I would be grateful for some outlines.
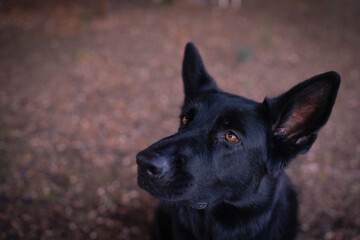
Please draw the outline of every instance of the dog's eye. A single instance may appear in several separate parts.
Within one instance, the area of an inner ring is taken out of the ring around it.
[[[184,115],[181,119],[182,126],[183,125],[187,125],[189,121],[189,119],[187,115]]]
[[[238,143],[240,141],[239,139],[234,132],[230,131],[228,131],[227,133],[226,131],[225,137],[227,141],[234,143]]]

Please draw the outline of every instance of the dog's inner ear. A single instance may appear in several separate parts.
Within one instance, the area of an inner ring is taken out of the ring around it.
[[[282,100],[284,105],[280,115],[277,116],[276,121],[272,125],[273,134],[282,138],[285,138],[299,144],[304,140],[308,139],[308,135],[310,135],[317,131],[318,128],[322,126],[327,119],[328,104],[329,94],[331,94],[331,90],[329,85],[323,85],[320,83],[315,83],[307,87],[300,92],[286,100]]]
[[[325,125],[330,115],[336,97],[340,82],[340,78],[338,74],[334,72],[329,72],[314,77],[297,85],[285,93],[274,99],[265,99],[264,104],[266,104],[269,112],[272,131],[271,156],[272,165],[270,167],[279,169],[287,165],[287,163],[299,153],[305,153],[312,145],[316,139],[317,134],[321,127]]]
[[[280,124],[275,124],[272,126],[273,134],[276,136],[278,136],[289,139],[294,139],[296,140],[296,144],[300,143],[304,140],[308,139],[308,136],[300,136],[303,131],[303,126],[306,126],[308,122],[315,110],[315,106],[303,106],[298,109],[292,113],[288,119],[284,122]]]
[[[189,43],[186,45],[184,57],[182,73],[184,86],[185,98],[185,102],[191,100],[195,99],[195,98],[203,93],[208,92],[214,92],[218,91],[216,84],[212,77],[208,74],[205,68],[201,57],[197,49],[193,43]]]

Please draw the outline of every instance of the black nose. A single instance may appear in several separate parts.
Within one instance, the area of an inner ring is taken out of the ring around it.
[[[154,153],[150,153],[143,151],[139,153],[138,153],[136,157],[137,163],[139,167],[139,174],[140,172],[143,174],[149,177],[155,178],[159,178],[165,175],[166,173],[169,169],[169,164],[166,157],[160,156],[158,154]]]

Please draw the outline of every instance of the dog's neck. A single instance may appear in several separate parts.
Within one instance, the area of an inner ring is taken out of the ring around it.
[[[279,195],[276,191],[281,191],[282,186],[279,179],[286,174],[281,174],[275,177],[268,175],[264,176],[255,190],[251,193],[240,194],[242,199],[237,198],[236,194],[229,198],[211,203],[203,209],[199,210],[190,205],[184,205],[179,208],[177,215],[183,217],[179,220],[189,229],[192,229],[193,234],[198,235],[199,233],[198,229],[193,229],[193,226],[201,226],[205,230],[204,232],[214,235],[218,234],[216,229],[224,227],[229,228],[236,228],[238,233],[241,231],[246,239],[250,237],[255,237],[257,233],[262,233],[270,223],[273,210],[277,203]],[[255,219],[259,219],[262,224],[251,224],[249,223]],[[191,224],[188,219],[196,220],[196,224]],[[199,239],[207,239],[208,236],[199,236]],[[249,236],[253,234],[255,236]]]

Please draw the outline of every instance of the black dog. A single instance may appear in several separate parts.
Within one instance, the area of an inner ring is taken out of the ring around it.
[[[288,240],[295,239],[297,230],[297,199],[292,183],[283,170],[296,155],[307,152],[315,141],[319,130],[327,122],[336,97],[340,82],[340,76],[334,72],[329,72],[316,76],[297,85],[285,93],[275,98],[267,98],[261,103],[221,91],[205,69],[201,58],[195,46],[191,42],[186,46],[183,64],[183,76],[185,99],[180,118],[180,126],[177,133],[154,144],[137,155],[138,173],[138,184],[162,202],[156,212],[153,239],[163,240],[180,239],[186,240],[231,239],[259,239]]]

